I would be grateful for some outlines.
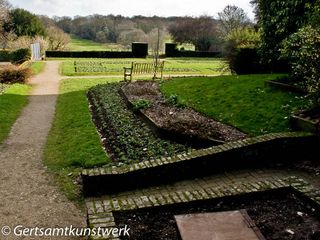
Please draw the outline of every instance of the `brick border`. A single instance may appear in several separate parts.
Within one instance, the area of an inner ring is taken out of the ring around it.
[[[315,204],[320,208],[320,190],[317,189],[304,179],[296,176],[290,176],[282,179],[267,179],[254,182],[246,182],[231,184],[223,184],[216,187],[204,187],[201,189],[195,189],[176,191],[168,191],[166,192],[160,191],[153,194],[149,194],[146,192],[142,192],[138,194],[133,193],[131,197],[126,195],[112,196],[103,200],[90,200],[86,202],[89,226],[93,228],[115,228],[116,224],[114,220],[113,211],[120,211],[144,208],[162,206],[195,201],[212,199],[263,191],[281,189],[292,188],[303,196],[311,200]],[[110,238],[106,237],[99,238],[97,237],[92,239],[108,239],[119,240],[118,235]]]
[[[189,178],[202,177],[214,173],[224,171],[248,168],[257,168],[267,166],[271,164],[277,163],[278,159],[282,159],[282,163],[298,159],[312,154],[317,148],[318,138],[310,134],[302,133],[276,133],[232,142],[204,149],[196,150],[174,156],[136,163],[129,165],[123,165],[119,167],[88,169],[82,171],[83,191],[85,196],[96,196],[159,184],[164,184]]]

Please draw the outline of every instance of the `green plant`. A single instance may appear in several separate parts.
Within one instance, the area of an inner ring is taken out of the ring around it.
[[[287,58],[290,64],[291,68],[291,76],[295,82],[311,93],[317,103],[320,103],[320,39],[320,28],[314,28],[310,26],[306,26],[298,30],[298,32],[293,34],[287,39],[284,41],[282,51],[281,50],[282,56]]]
[[[125,163],[135,161],[142,161],[163,156],[170,156],[176,153],[188,150],[187,146],[182,145],[158,138],[153,133],[140,118],[135,115],[126,105],[125,101],[119,94],[121,84],[114,84],[99,85],[90,89],[88,93],[88,97],[92,106],[91,110],[97,126],[101,135],[105,139],[103,143],[110,154],[115,160]],[[145,105],[146,101],[142,101],[143,105]]]
[[[15,63],[19,63],[18,64],[30,59],[31,57],[31,53],[30,49],[26,48],[22,48],[12,52],[11,55],[11,61]]]
[[[146,109],[151,107],[152,103],[148,100],[144,99],[139,99],[133,102],[133,109],[134,111],[138,111],[142,109]]]
[[[170,94],[170,96],[166,98],[166,102],[173,105],[177,105],[178,103],[178,96],[175,94]]]
[[[281,45],[282,41],[295,32],[309,21],[310,21],[310,16],[314,11],[317,1],[319,6],[319,0],[293,0],[289,1],[277,0],[253,0],[252,2],[256,4],[256,12],[259,26],[261,27],[261,40],[260,52],[264,63],[269,65],[272,70],[279,70],[279,65],[282,68],[285,68],[280,70],[287,70],[285,64],[282,67],[279,62]]]
[[[0,71],[0,82],[3,83],[25,83],[30,76],[31,76],[31,72],[30,68],[20,68],[16,66],[9,66],[2,68]]]
[[[239,28],[231,31],[225,38],[224,50],[224,54],[229,64],[230,70],[235,73],[240,74],[258,73],[262,71],[263,67],[260,63],[260,58],[257,52],[257,48],[260,42],[260,33],[251,28]]]

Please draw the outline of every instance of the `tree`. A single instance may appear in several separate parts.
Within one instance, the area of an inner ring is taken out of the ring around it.
[[[48,41],[48,49],[51,50],[61,50],[65,49],[70,42],[71,41],[70,36],[57,27],[53,26],[52,26],[48,28],[48,33],[47,37]]]
[[[302,87],[310,92],[318,105],[320,102],[320,39],[320,28],[314,28],[311,26],[307,26],[301,28],[295,33],[290,36],[284,41],[283,46],[281,50],[282,56],[288,58],[291,68],[291,75],[292,79],[296,82]]]
[[[234,30],[248,26],[250,24],[250,20],[244,10],[234,5],[227,5],[223,10],[222,12],[218,13],[219,19],[221,26],[221,30],[224,37]]]
[[[264,63],[269,65],[273,69],[279,66],[280,52],[283,40],[285,39],[294,33],[308,22],[313,12],[314,7],[317,0],[294,0],[290,1],[274,0],[255,0],[250,2],[253,3],[256,9],[256,18],[258,19],[258,23],[261,29],[261,45],[260,52]]]
[[[9,14],[11,21],[4,26],[6,31],[8,32],[13,31],[18,37],[21,36],[30,36],[32,37],[38,35],[45,36],[46,34],[45,28],[39,18],[35,15],[23,9],[18,8],[10,11]]]
[[[216,40],[218,36],[215,20],[208,16],[204,15],[197,18],[186,17],[182,18],[178,18],[175,23],[170,26],[168,30],[175,42],[182,43],[190,43],[195,44],[196,50],[203,51],[207,51],[210,47]]]
[[[0,0],[0,43],[2,48],[5,49],[7,45],[8,41],[9,41],[13,38],[14,34],[11,32],[6,31],[5,26],[7,24],[10,22],[9,10],[11,6],[10,5],[8,1],[4,0]]]

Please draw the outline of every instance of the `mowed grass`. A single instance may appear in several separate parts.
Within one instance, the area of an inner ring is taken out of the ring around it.
[[[111,161],[103,150],[98,134],[94,125],[91,120],[86,94],[89,88],[98,84],[106,83],[106,79],[66,79],[61,82],[60,87],[60,94],[57,101],[56,112],[52,128],[49,134],[44,154],[44,162],[55,175],[58,183],[69,199],[79,201],[81,198],[78,186],[74,183],[82,168],[91,168],[95,166],[109,165]],[[107,81],[116,81],[114,78]]]
[[[169,81],[162,82],[161,89],[166,96],[177,95],[179,103],[195,109],[209,116],[225,123],[230,124],[238,128],[252,136],[275,132],[283,132],[290,131],[289,118],[292,113],[309,105],[310,101],[303,96],[288,92],[272,89],[264,84],[265,81],[274,79],[281,75],[269,74],[264,75],[223,76],[213,77],[201,77],[179,78]]]
[[[32,74],[36,75],[37,74],[38,74],[43,71],[43,70],[45,66],[45,62],[39,61],[35,61],[37,62],[33,62],[30,67],[32,71]]]
[[[125,50],[122,45],[116,44],[105,44],[92,41],[91,40],[81,39],[74,36],[71,36],[71,41],[68,46],[70,51],[100,51],[121,50]]]
[[[154,60],[152,58],[142,59],[133,59],[127,58],[129,59],[71,59],[63,62],[61,69],[61,74],[68,76],[74,76],[97,75],[123,75],[123,67],[130,67],[132,62],[151,62]],[[168,76],[172,75],[187,74],[206,75],[215,74],[223,74],[230,73],[224,60],[219,58],[167,58],[162,61],[165,61],[164,68],[164,75]],[[77,68],[77,73],[75,70],[75,61],[80,64],[84,65],[84,67]],[[103,67],[103,70],[96,72],[92,69],[96,69],[98,67]]]
[[[8,135],[10,131],[12,126],[18,117],[20,113],[23,108],[28,102],[28,95],[31,89],[31,86],[24,84],[14,84],[7,87],[3,93],[0,93],[0,143],[2,143]]]

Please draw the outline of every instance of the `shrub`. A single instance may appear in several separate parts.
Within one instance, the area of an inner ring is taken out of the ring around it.
[[[254,29],[248,28],[237,29],[232,31],[226,36],[224,50],[224,54],[229,64],[229,67],[232,72],[239,74],[259,73],[263,71],[263,67],[260,63],[260,59],[257,51],[257,47],[260,42],[260,36],[259,32],[254,31]]]
[[[31,76],[31,72],[30,68],[20,68],[16,66],[9,66],[1,69],[0,70],[0,82],[3,83],[25,83],[30,76]]]
[[[10,52],[5,50],[1,50],[0,53],[0,62],[9,62],[11,60],[11,56]]]
[[[31,57],[31,53],[30,49],[26,48],[21,48],[23,49],[19,49],[11,53],[11,59],[13,63],[21,63],[25,61],[30,59]]]
[[[283,47],[281,50],[282,56],[288,59],[291,67],[291,78],[298,84],[306,90],[310,92],[314,98],[317,103],[320,103],[320,36],[320,29],[317,29],[310,26],[306,26],[298,30],[298,32],[293,34],[283,42]]]

